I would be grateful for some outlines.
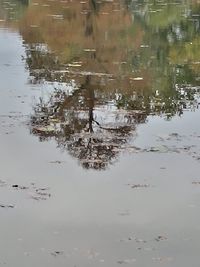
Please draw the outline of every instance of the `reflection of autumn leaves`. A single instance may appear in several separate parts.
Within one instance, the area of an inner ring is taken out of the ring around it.
[[[77,1],[68,2],[60,1],[52,2],[39,0],[37,4],[33,2],[29,7],[24,18],[20,23],[21,32],[26,43],[36,43],[41,42],[47,44],[50,51],[54,52],[58,58],[60,63],[65,63],[78,58],[81,66],[80,69],[89,70],[96,72],[116,73],[124,69],[129,68],[127,62],[128,54],[132,51],[139,48],[143,37],[143,32],[138,25],[133,26],[131,14],[124,8],[119,7],[119,1],[113,1],[113,3],[107,3],[97,6],[93,6],[91,0],[86,3],[81,3]]]

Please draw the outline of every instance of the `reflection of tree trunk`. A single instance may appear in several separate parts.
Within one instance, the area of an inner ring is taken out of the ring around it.
[[[89,12],[86,17],[86,23],[85,32],[85,36],[88,37],[93,35],[93,26],[92,17],[91,19],[92,15],[91,12]]]
[[[94,106],[95,102],[94,104],[94,89],[90,87],[90,76],[87,76],[86,82],[88,93],[88,99],[89,115],[89,132],[93,133],[91,132],[93,132],[93,128],[92,124],[94,120],[93,114]]]
[[[89,115],[89,127],[88,131],[91,133],[93,133],[94,132],[93,127],[93,122],[95,122],[101,129],[109,131],[117,131],[124,132],[124,133],[130,130],[130,127],[128,126],[118,127],[120,128],[105,127],[101,126],[101,124],[97,121],[94,119],[94,115],[95,97],[94,90],[90,85],[91,76],[88,75],[86,78],[85,85],[85,87],[88,93],[88,98],[87,96],[88,101]]]
[[[93,130],[93,125],[92,127],[93,119],[93,109],[91,108],[89,108],[89,132],[91,132],[92,134]]]

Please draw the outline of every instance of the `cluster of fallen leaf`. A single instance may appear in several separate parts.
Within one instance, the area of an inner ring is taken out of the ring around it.
[[[39,201],[40,200],[46,200],[50,198],[51,196],[51,194],[49,192],[49,188],[47,187],[38,187],[34,184],[36,183],[32,183],[28,186],[25,186],[17,184],[12,184],[10,185],[5,182],[6,181],[0,180],[0,187],[8,187],[15,190],[20,191],[26,191],[28,194],[29,198]],[[13,204],[4,204],[0,203],[0,208],[13,208],[16,206]]]

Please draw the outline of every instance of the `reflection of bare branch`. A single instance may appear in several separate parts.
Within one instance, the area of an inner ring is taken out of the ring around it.
[[[112,119],[113,122],[111,127],[98,123],[98,113],[96,114],[97,119],[94,119],[94,109],[95,99],[94,91],[91,87],[87,90],[77,90],[69,96],[58,90],[54,92],[46,103],[41,99],[34,109],[34,114],[31,118],[31,129],[32,133],[39,136],[41,141],[50,138],[54,138],[61,149],[67,149],[72,156],[78,158],[83,168],[104,169],[109,165],[113,163],[117,158],[124,145],[132,135],[135,129],[134,125],[129,116],[129,123],[127,124],[127,112],[122,112],[121,116],[124,121],[123,125],[116,122],[120,113],[112,113],[111,117],[115,116],[115,120]],[[85,100],[79,107],[76,103],[81,92],[81,99]],[[89,83],[89,79],[87,79],[85,83]],[[116,127],[112,125],[115,123]],[[134,115],[133,118],[135,122]]]
[[[95,120],[93,118],[93,120],[101,129],[109,131],[115,131],[126,132],[130,131],[130,128],[132,127],[128,126],[124,126],[113,128],[109,127],[105,127],[101,126],[101,124]]]

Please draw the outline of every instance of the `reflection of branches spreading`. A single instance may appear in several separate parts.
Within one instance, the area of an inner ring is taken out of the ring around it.
[[[23,38],[26,55],[25,60],[30,76],[30,82],[36,84],[45,84],[46,91],[49,83],[53,84],[56,89],[47,103],[43,98],[35,108],[35,113],[31,119],[31,131],[42,139],[54,138],[60,147],[69,151],[71,155],[79,159],[84,167],[89,168],[102,169],[115,160],[122,149],[127,147],[134,133],[136,124],[145,122],[148,115],[155,115],[170,119],[174,116],[180,116],[187,110],[194,110],[199,107],[200,81],[197,76],[199,68],[199,23],[193,22],[190,4],[184,2],[171,5],[168,1],[161,2],[121,1],[117,0],[109,1],[57,1],[37,0],[37,3],[30,3],[23,17],[19,23],[20,32]],[[71,93],[58,89],[58,84],[62,87],[70,83],[76,84]]]
[[[34,110],[34,114],[31,118],[31,129],[32,133],[38,135],[41,141],[51,138],[55,138],[59,148],[68,150],[71,155],[79,159],[83,167],[97,169],[104,169],[115,161],[120,152],[125,148],[129,140],[134,136],[135,124],[139,121],[145,120],[146,116],[145,114],[118,110],[112,102],[104,104],[95,99],[95,92],[89,84],[91,78],[87,77],[85,84],[75,91],[70,95],[60,90],[55,90],[47,103],[42,98]]]
[[[123,145],[127,142],[126,138],[130,135],[131,127],[119,127],[116,131],[115,129],[105,132],[105,130],[96,131],[96,133],[86,133],[82,135],[76,136],[73,137],[73,141],[68,144],[68,149],[70,152],[70,154],[74,156],[80,160],[82,164],[85,168],[104,169],[108,163],[112,163],[116,158],[119,152],[123,149]]]

